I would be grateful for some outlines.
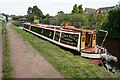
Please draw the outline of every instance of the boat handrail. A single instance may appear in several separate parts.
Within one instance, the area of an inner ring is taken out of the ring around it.
[[[103,40],[101,44],[101,48],[102,47],[105,41],[108,34],[108,31],[104,30],[100,30],[98,31],[105,32],[106,33]]]

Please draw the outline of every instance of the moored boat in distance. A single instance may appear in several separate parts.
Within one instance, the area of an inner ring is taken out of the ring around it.
[[[79,52],[81,56],[92,60],[98,63],[101,63],[101,61],[105,61],[109,60],[110,62],[110,60],[117,61],[117,58],[113,56],[114,57],[110,57],[113,55],[108,54],[108,53],[107,49],[101,46],[96,45],[96,32],[95,30],[79,29],[74,28],[74,26],[67,26],[69,25],[61,26],[55,26],[51,25],[37,24],[25,23],[24,22],[22,30],[23,29],[32,33],[43,38],[56,44],[67,48],[75,50]]]

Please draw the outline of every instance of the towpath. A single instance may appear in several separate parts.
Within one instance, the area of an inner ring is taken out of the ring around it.
[[[10,22],[9,24],[8,22],[6,29],[7,27],[8,37],[8,38],[10,49],[11,54],[10,55],[11,60],[13,69],[13,77],[16,78],[63,78],[63,76],[49,63],[47,63],[49,62],[45,60],[43,56],[42,56],[27,42],[22,39],[13,29]]]

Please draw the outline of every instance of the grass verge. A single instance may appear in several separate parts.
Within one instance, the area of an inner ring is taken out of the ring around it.
[[[3,66],[2,64],[3,70],[3,79],[6,78],[11,78],[12,76],[12,66],[10,60],[10,51],[8,43],[8,39],[6,27],[4,25],[3,30],[4,41],[3,45],[4,43],[3,50],[3,64],[2,62]]]
[[[2,20],[0,20],[0,36],[2,32]]]
[[[51,43],[47,41],[41,39],[36,36],[35,37],[32,33],[31,35],[30,33],[20,29],[14,26],[15,27],[13,27],[16,32],[21,36],[22,36],[24,40],[29,42],[36,50],[50,62],[65,78],[117,78],[118,76],[112,73],[107,71],[102,67],[100,67],[96,64],[95,63],[83,58],[79,56],[76,56],[71,53],[68,51],[66,51],[55,45],[54,45]]]
[[[6,22],[4,20],[0,20],[0,35],[1,35],[3,30],[3,26],[5,26]]]

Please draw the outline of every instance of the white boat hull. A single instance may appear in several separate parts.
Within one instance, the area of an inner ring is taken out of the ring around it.
[[[87,58],[101,58],[101,56],[102,55],[98,54],[93,53],[95,54],[89,53],[81,52],[81,56]]]

